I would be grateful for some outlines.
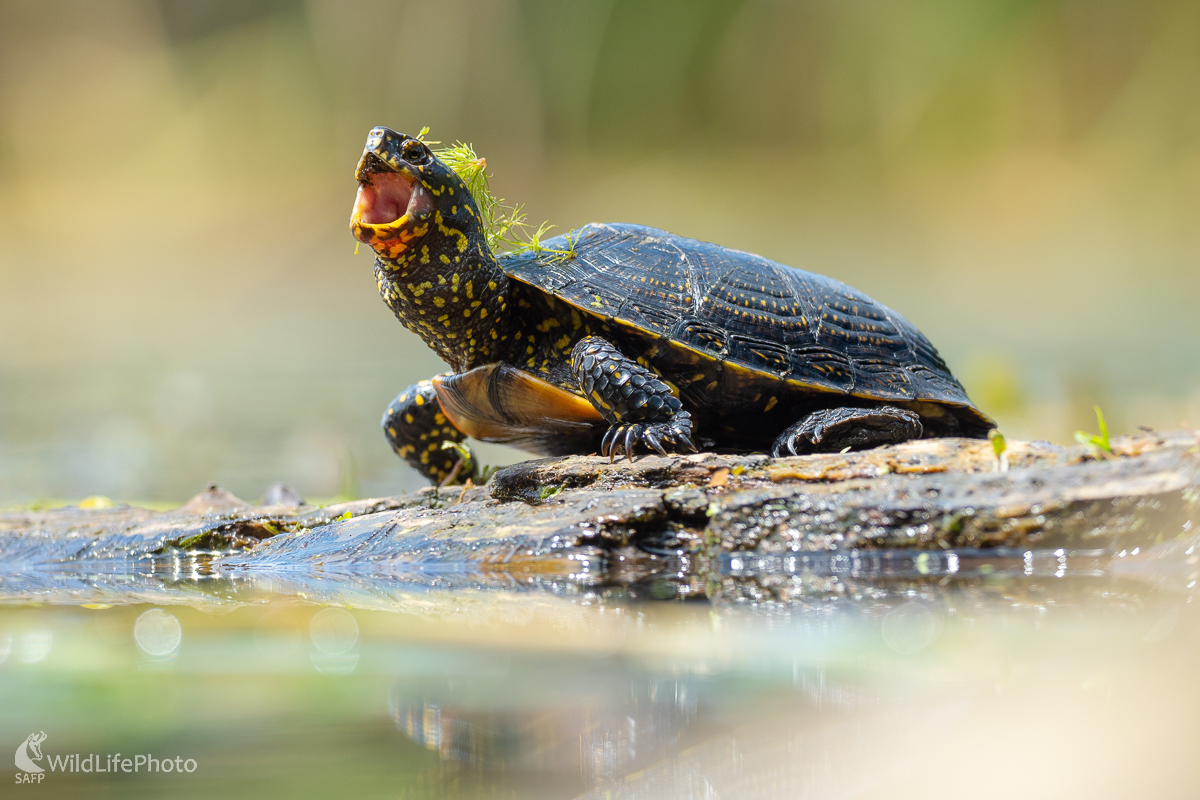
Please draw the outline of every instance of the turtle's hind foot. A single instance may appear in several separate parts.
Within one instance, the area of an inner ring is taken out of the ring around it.
[[[466,482],[479,477],[477,461],[469,447],[464,443],[466,436],[449,422],[441,408],[432,382],[427,380],[408,387],[391,402],[383,415],[382,427],[386,437],[395,452],[435,486]]]
[[[814,412],[787,429],[776,439],[772,448],[773,457],[822,452],[838,452],[846,449],[861,450],[921,438],[923,426],[918,415],[914,412],[891,406],[873,408],[858,408],[848,407],[825,409]]]

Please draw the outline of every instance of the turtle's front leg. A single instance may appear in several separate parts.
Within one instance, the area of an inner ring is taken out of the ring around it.
[[[613,458],[621,448],[632,461],[634,445],[641,443],[665,455],[665,446],[684,447],[694,452],[696,448],[691,440],[692,422],[689,414],[667,384],[657,374],[624,355],[612,344],[601,337],[589,336],[580,340],[572,349],[571,367],[582,391],[611,426],[601,441],[601,454]]]
[[[394,451],[410,465],[435,485],[447,483],[463,483],[469,478],[478,479],[478,466],[473,454],[465,444],[458,448],[443,448],[445,442],[462,443],[466,436],[449,422],[439,404],[432,382],[427,380],[410,386],[398,395],[387,407],[381,424],[385,434]]]

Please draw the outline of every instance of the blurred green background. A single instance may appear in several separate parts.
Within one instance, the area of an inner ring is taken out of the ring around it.
[[[1102,405],[1115,432],[1200,422],[1200,8],[1194,0],[935,0],[855,1],[441,0],[431,3],[372,0],[0,0],[0,503],[106,494],[120,499],[179,501],[214,480],[250,500],[279,478],[309,497],[393,493],[422,483],[389,450],[377,427],[385,403],[407,384],[442,370],[439,362],[393,318],[376,294],[369,255],[356,255],[346,225],[355,189],[352,173],[368,128],[381,123],[411,133],[429,124],[432,139],[470,141],[488,160],[498,192],[564,231],[589,221],[634,221],[756,252],[846,281],[905,314],[929,335],[979,404],[1012,436],[1068,441],[1075,428],[1095,429],[1091,404]],[[522,454],[492,446],[484,459],[503,464]]]

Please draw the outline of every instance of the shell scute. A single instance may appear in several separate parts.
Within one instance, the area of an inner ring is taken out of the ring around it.
[[[729,351],[728,340],[729,334],[725,329],[691,319],[685,319],[679,321],[670,331],[670,338],[696,350],[714,357],[722,357],[727,355]]]
[[[755,369],[785,378],[791,370],[791,355],[789,349],[784,345],[755,338],[747,338],[740,336],[730,336],[729,358]]]

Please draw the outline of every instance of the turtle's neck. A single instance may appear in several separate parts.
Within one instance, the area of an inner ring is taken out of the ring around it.
[[[427,228],[423,234],[403,243],[402,249],[390,248],[389,256],[378,255],[375,261],[375,273],[380,294],[399,320],[417,335],[457,372],[504,359],[512,348],[512,314],[508,308],[510,281],[498,264],[483,237],[466,225],[467,233],[436,211],[421,226]]]

